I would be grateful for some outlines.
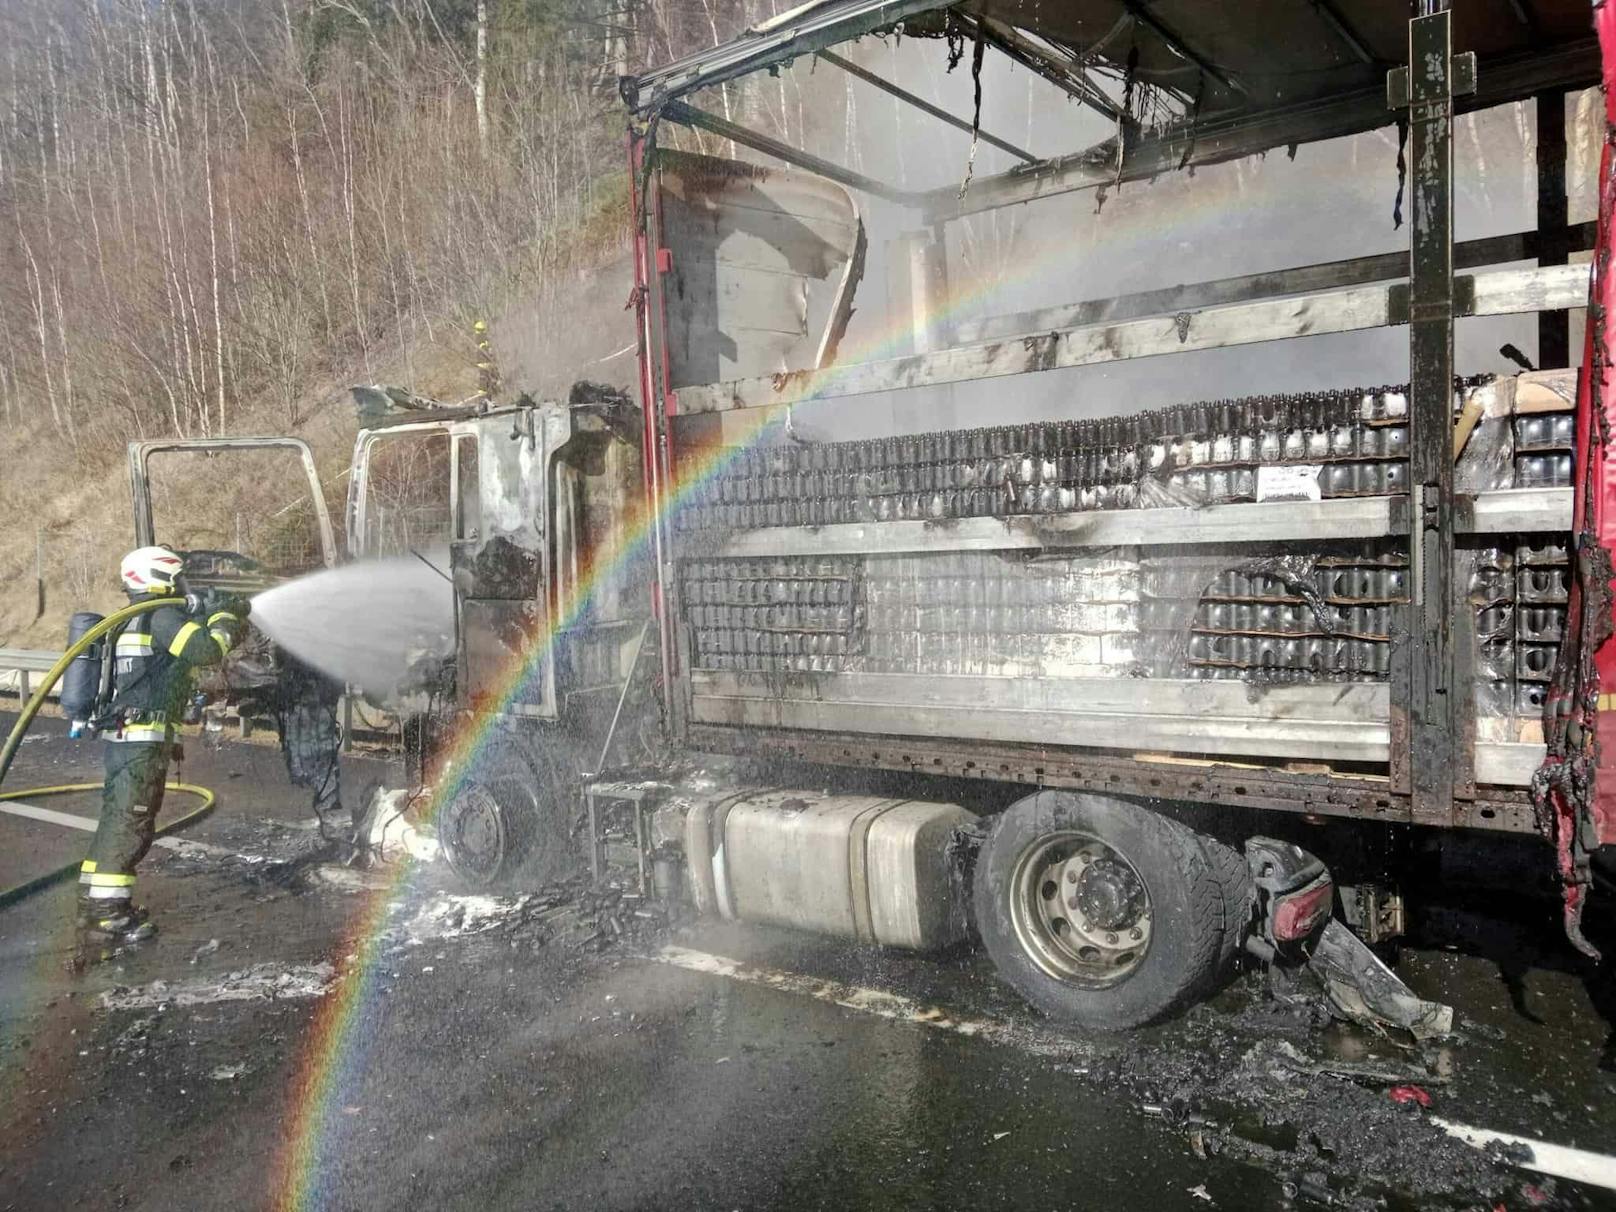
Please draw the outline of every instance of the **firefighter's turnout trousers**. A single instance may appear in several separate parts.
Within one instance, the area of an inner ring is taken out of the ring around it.
[[[173,746],[165,741],[108,741],[105,745],[105,778],[99,823],[80,874],[81,890],[87,898],[105,903],[107,910],[123,908],[132,896],[136,866],[150,849],[163,799],[167,769]]]

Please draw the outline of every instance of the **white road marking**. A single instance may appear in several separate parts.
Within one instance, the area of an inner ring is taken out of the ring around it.
[[[61,812],[18,801],[0,802],[0,812],[41,822],[92,833],[98,828],[98,822],[91,818]],[[160,837],[154,840],[154,845],[182,854],[203,854],[218,858],[227,858],[249,863],[258,863],[271,861],[264,856],[239,853],[220,846],[181,837]]]
[[[92,832],[97,828],[97,822],[92,819],[44,808],[18,801],[8,801],[0,804],[0,812],[55,825]]]
[[[1525,1148],[1530,1155],[1519,1160],[1503,1155],[1520,1168],[1616,1191],[1616,1156],[1608,1155],[1504,1132],[1480,1128],[1432,1116],[1429,1121],[1456,1138],[1479,1149],[1485,1149],[1492,1141],[1511,1148]]]
[[[655,962],[821,1000],[853,1011],[945,1030],[1046,1055],[1081,1053],[1082,1044],[1074,1041],[1062,1048],[1060,1041],[1042,1040],[1027,1030],[996,1020],[955,1018],[942,1008],[924,1005],[898,994],[751,964],[671,944],[648,956]],[[1518,1167],[1551,1176],[1616,1190],[1616,1157],[1460,1123],[1432,1116],[1430,1122],[1464,1143],[1483,1151],[1493,1142],[1527,1150],[1530,1156],[1510,1160]]]
[[[109,990],[101,994],[102,1007],[112,1010],[145,1009],[174,1006],[192,1006],[237,1001],[302,999],[323,996],[335,981],[335,969],[328,962],[286,965],[266,963],[227,973],[172,982],[158,980],[147,985]]]
[[[647,957],[656,962],[820,1000],[854,1011],[894,1021],[906,1022],[1005,1044],[1041,1055],[1055,1055],[1067,1059],[1088,1056],[1088,1048],[1079,1040],[1043,1039],[1028,1029],[1001,1021],[957,1017],[944,1010],[891,992],[750,964],[679,946],[667,945]]]

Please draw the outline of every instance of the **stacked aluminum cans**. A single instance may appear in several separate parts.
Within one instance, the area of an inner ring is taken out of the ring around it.
[[[943,551],[908,555],[681,559],[681,603],[696,668],[742,671],[1046,677],[1138,676],[1285,683],[1385,681],[1409,589],[1407,556],[1399,543],[1290,545],[1263,556],[1244,548],[1107,549],[1062,556]],[[682,529],[704,531],[1126,508],[1165,501],[1141,487],[1149,481],[1185,502],[1252,500],[1258,467],[1316,463],[1322,496],[1398,493],[1407,489],[1408,405],[1404,388],[1385,387],[1188,405],[1133,417],[1010,426],[835,444],[743,450],[679,514]],[[1457,582],[1474,612],[1477,716],[1502,723],[1539,717],[1564,630],[1571,571],[1565,547],[1516,543],[1460,550]],[[1572,482],[1574,421],[1568,411],[1503,419],[1505,486],[1548,487]]]
[[[1401,386],[1258,397],[1177,406],[1128,417],[1037,423],[899,436],[859,442],[773,446],[739,449],[719,472],[693,488],[676,516],[676,526],[687,531],[727,531],[771,527],[1041,514],[1128,508],[1163,503],[1163,496],[1193,504],[1257,500],[1261,466],[1316,465],[1323,497],[1397,494],[1407,490],[1407,394]]]

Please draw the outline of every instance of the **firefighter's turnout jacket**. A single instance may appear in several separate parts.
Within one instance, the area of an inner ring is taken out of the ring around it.
[[[135,867],[151,846],[176,732],[192,692],[194,668],[218,664],[243,635],[244,622],[228,609],[189,611],[184,599],[173,594],[173,604],[136,618],[115,641],[113,694],[102,736],[106,741],[103,805],[97,830],[81,872],[81,892],[96,901],[128,901],[132,894]],[[132,596],[131,602],[149,601],[158,594]]]
[[[222,609],[188,612],[184,599],[174,595],[174,604],[139,617],[115,640],[112,713],[120,723],[104,732],[112,743],[173,742],[175,724],[182,718],[193,687],[192,669],[218,664],[242,636],[243,624],[236,614]],[[131,602],[150,601],[155,595],[132,596]]]

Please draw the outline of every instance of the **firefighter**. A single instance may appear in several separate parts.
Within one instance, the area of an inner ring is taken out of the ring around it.
[[[491,404],[503,385],[485,321],[479,319],[472,325],[477,348],[478,396],[483,403]]]
[[[249,606],[245,599],[211,592],[200,600],[184,596],[180,582],[183,558],[165,546],[139,548],[123,558],[120,573],[131,603],[171,598],[173,603],[137,617],[116,637],[111,701],[97,714],[106,742],[103,800],[99,823],[81,872],[76,966],[108,955],[118,947],[145,941],[157,933],[145,910],[133,904],[135,869],[152,844],[169,762],[176,750],[175,731],[192,693],[192,669],[217,664],[243,638]]]

